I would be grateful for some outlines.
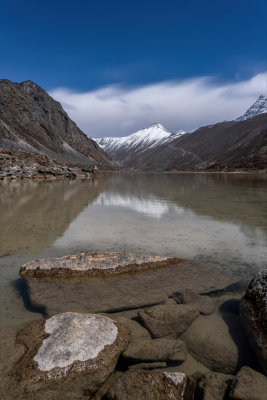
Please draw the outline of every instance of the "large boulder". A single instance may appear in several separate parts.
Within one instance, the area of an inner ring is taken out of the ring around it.
[[[251,345],[255,353],[259,363],[266,375],[267,375],[267,268],[258,273],[254,279],[251,282],[245,294],[240,303],[240,314]]]
[[[186,288],[180,292],[176,292],[171,295],[171,298],[175,300],[178,304],[188,304],[192,305],[202,314],[206,314],[206,315],[210,314],[215,310],[215,306],[213,301],[211,297],[197,294],[197,293],[188,288]]]
[[[214,313],[208,316],[201,316],[192,323],[183,336],[187,346],[188,350],[196,360],[203,364],[208,368],[214,371],[229,374],[235,374],[238,369],[244,365],[253,365],[254,357],[250,348],[246,335],[239,317],[235,314],[231,313],[225,314],[223,319],[219,313]]]
[[[20,270],[20,275],[24,277],[30,277],[39,278],[46,277],[50,278],[91,277],[101,277],[125,274],[126,273],[136,273],[152,269],[163,268],[173,264],[176,264],[183,259],[165,257],[148,255],[144,255],[129,253],[103,252],[105,253],[82,253],[60,257],[61,258],[35,260],[23,265]]]
[[[175,361],[180,363],[185,361],[187,352],[186,346],[184,342],[178,339],[176,340],[166,339],[143,340],[135,341],[131,343],[123,354],[123,356],[126,360],[130,362],[147,361]]]
[[[116,383],[112,386],[107,395],[107,400],[171,400],[175,399],[184,400],[190,400],[194,398],[195,382],[193,378],[189,377],[182,373],[156,372],[151,372],[139,370],[140,371],[128,371],[121,376]]]
[[[263,375],[246,366],[240,370],[235,378],[232,383],[230,394],[230,398],[233,400],[267,400],[267,378]]]
[[[92,396],[113,372],[116,366],[119,356],[126,348],[131,337],[127,328],[102,315],[69,313],[56,315],[48,319],[31,323],[25,327],[18,333],[16,342],[24,347],[24,353],[12,368],[12,372],[9,371],[10,379],[14,379],[14,384],[9,386],[8,392],[4,386],[2,399],[36,399],[40,400],[57,399],[80,399],[83,395]]]
[[[112,313],[154,305],[159,303],[177,291],[181,291],[186,287],[197,293],[203,293],[222,289],[236,282],[235,278],[214,266],[190,260],[178,261],[172,264],[173,259],[164,258],[160,262],[158,258],[146,258],[146,262],[144,256],[135,255],[128,259],[128,264],[122,265],[119,256],[114,258],[111,253],[106,253],[105,259],[99,260],[92,269],[86,266],[87,255],[76,255],[58,259],[42,260],[27,264],[22,268],[21,272],[26,278],[29,299],[32,306],[38,307],[43,306],[48,316],[67,311],[101,313]],[[60,274],[65,274],[65,266],[68,266],[68,277],[62,278]],[[108,262],[110,257],[113,262]],[[45,268],[45,264],[50,267]],[[125,255],[125,264],[127,259]]]
[[[195,308],[189,305],[179,304],[161,304],[156,306],[144,309],[139,311],[138,315],[144,325],[150,332],[153,338],[160,338],[168,336],[177,337],[181,335],[199,315],[199,311]]]

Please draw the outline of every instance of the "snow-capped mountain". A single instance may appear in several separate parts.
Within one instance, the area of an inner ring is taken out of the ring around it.
[[[174,133],[168,130],[158,123],[155,123],[147,128],[138,131],[128,136],[122,137],[108,137],[104,138],[94,139],[98,144],[101,147],[105,150],[110,153],[118,150],[122,148],[127,149],[145,148],[152,147],[158,144],[166,141],[172,137],[175,138],[182,135],[185,132],[181,130],[177,133]]]
[[[134,155],[132,154],[140,153],[144,151],[152,148],[182,136],[186,132],[180,130],[176,133],[171,132],[158,123],[155,123],[147,128],[138,131],[128,136],[122,137],[112,137],[100,138],[94,139],[102,149],[103,149],[117,161],[122,162],[129,154]]]
[[[267,112],[267,96],[261,95],[256,101],[245,113],[245,114],[236,119],[236,121],[243,121],[254,117],[257,115]]]

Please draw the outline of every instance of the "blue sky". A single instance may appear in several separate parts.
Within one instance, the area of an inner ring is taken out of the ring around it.
[[[62,87],[66,93],[99,95],[99,90],[113,90],[112,96],[117,95],[121,99],[127,93],[140,88],[155,87],[161,84],[182,83],[193,79],[206,80],[209,86],[218,87],[246,82],[267,70],[267,2],[259,0],[254,1],[242,0],[220,1],[216,0],[182,1],[175,0],[156,1],[145,0],[127,1],[116,0],[82,1],[64,1],[0,0],[1,23],[0,28],[1,46],[0,67],[1,77],[18,82],[29,79],[34,81],[51,93],[56,95]],[[146,119],[138,119],[138,115],[131,115],[128,121],[117,121],[118,127],[112,125],[112,136],[116,129],[119,136],[129,133],[143,124],[154,122],[156,114]],[[104,136],[105,127],[98,128],[96,121],[84,120],[85,116],[75,121],[91,136]],[[79,106],[70,97],[62,98],[62,88],[58,100],[64,103],[72,118],[79,114],[73,110]],[[241,103],[234,111],[238,114],[260,92],[266,93],[266,85],[259,91],[258,87],[247,96],[246,103]],[[167,128],[175,129],[194,129],[198,123],[209,122],[209,117],[203,121],[197,121],[184,127],[174,118]],[[229,118],[228,114],[222,113],[221,118]],[[103,102],[102,109],[109,105]],[[214,118],[220,118],[220,115],[214,114]],[[210,120],[214,120],[212,112]]]

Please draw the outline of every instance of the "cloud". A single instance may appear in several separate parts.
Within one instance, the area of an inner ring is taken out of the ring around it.
[[[210,77],[201,77],[179,81],[167,81],[135,87],[128,87],[121,84],[111,85],[83,93],[76,92],[67,88],[57,88],[50,91],[50,95],[61,103],[68,114],[89,137],[122,136],[130,134],[155,122],[159,122],[170,130],[175,132],[181,129],[191,131],[201,126],[225,120],[232,120],[243,114],[259,95],[266,93],[267,73],[263,72],[256,75],[247,80],[236,82],[221,83]]]

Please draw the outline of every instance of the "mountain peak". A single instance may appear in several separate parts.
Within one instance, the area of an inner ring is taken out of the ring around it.
[[[157,128],[167,130],[163,127],[164,126],[159,123],[157,121],[156,123],[152,123],[151,125],[146,128],[146,129],[153,128]]]
[[[246,120],[252,118],[257,115],[267,112],[267,96],[263,95],[260,95],[259,97],[252,105],[243,115],[236,119],[237,122]]]

